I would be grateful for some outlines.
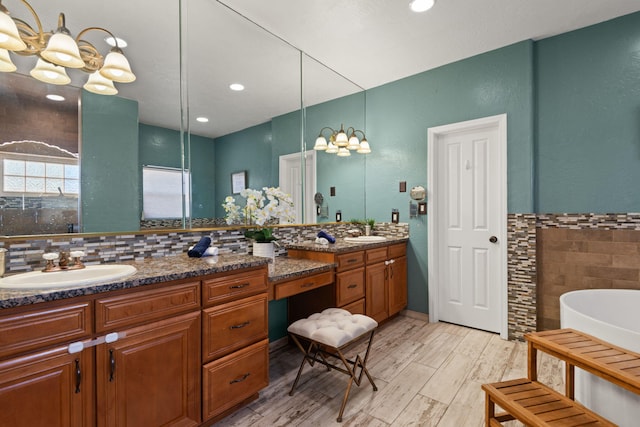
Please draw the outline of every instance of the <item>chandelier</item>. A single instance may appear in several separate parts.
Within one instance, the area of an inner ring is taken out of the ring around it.
[[[341,129],[337,131],[329,127],[325,127],[321,129],[319,135],[315,141],[314,150],[324,151],[330,154],[336,154],[341,157],[351,156],[351,150],[361,154],[369,154],[371,151],[369,144],[363,131],[350,127],[345,131],[341,123]],[[323,132],[328,135],[329,140],[328,142]],[[358,138],[357,134],[361,134],[361,139]],[[324,132],[329,131],[330,133]]]
[[[106,95],[113,95],[117,93],[114,82],[125,83],[133,82],[136,78],[131,69],[129,63],[118,44],[118,39],[109,31],[100,27],[88,27],[79,32],[75,40],[65,26],[65,15],[60,12],[57,31],[44,32],[40,19],[31,5],[25,0],[21,0],[31,13],[37,25],[37,31],[20,18],[11,18],[9,12],[0,0],[0,72],[14,72],[17,68],[10,59],[9,52],[24,56],[38,56],[35,67],[30,71],[30,75],[36,79],[46,83],[65,85],[71,81],[66,72],[67,68],[80,69],[90,75],[83,87],[90,92]],[[105,57],[90,43],[82,39],[83,35],[92,30],[102,31],[110,35],[115,45]]]

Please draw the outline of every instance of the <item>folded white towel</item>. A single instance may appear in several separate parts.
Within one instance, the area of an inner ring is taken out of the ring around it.
[[[318,237],[315,239],[315,243],[323,245],[328,245],[329,243],[329,242],[326,238]]]
[[[203,254],[202,257],[211,256],[217,256],[219,251],[218,247],[208,247]],[[187,249],[190,250],[195,246],[192,246]]]

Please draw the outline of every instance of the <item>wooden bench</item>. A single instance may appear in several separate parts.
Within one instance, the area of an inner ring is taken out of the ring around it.
[[[537,426],[616,426],[574,400],[574,378],[576,366],[639,395],[640,393],[640,355],[571,328],[531,333],[524,336],[528,343],[528,378],[519,379],[482,385],[486,395],[485,408],[485,426],[500,426],[501,422],[516,419],[528,425]],[[565,396],[538,382],[537,365],[537,350],[543,351],[565,362]],[[496,403],[506,411],[496,415],[495,408]]]
[[[576,366],[595,375],[637,394],[640,394],[640,354],[616,346],[582,332],[571,329],[560,329],[530,333],[525,336],[528,342],[528,377],[533,380],[537,380],[537,350],[543,351],[565,362],[565,393],[567,397],[574,399],[574,371]]]
[[[486,394],[485,421],[485,426],[500,426],[502,422],[517,419],[529,426],[579,426],[586,425],[590,427],[611,426],[615,425],[572,400],[541,383],[524,378],[513,380],[481,385]],[[495,409],[495,403],[507,411],[496,415]]]

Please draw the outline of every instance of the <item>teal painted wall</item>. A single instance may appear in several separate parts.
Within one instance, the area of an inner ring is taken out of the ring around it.
[[[409,219],[408,205],[410,199],[407,193],[399,193],[399,181],[406,181],[408,188],[418,185],[427,186],[427,128],[435,126],[505,113],[507,114],[508,140],[508,212],[530,212],[533,207],[532,164],[533,141],[533,43],[527,41],[460,61],[367,91],[367,134],[373,151],[366,159],[367,179],[366,185],[367,201],[367,215],[380,220],[390,221],[391,209],[396,207],[400,212],[400,221],[410,223],[410,240],[408,249],[408,309],[428,313],[427,230],[427,216]]]
[[[640,178],[640,12],[607,22],[536,42],[537,68],[537,114],[538,118],[536,184],[536,212],[545,213],[560,212],[601,213],[638,212],[640,208],[640,194],[637,189]]]
[[[215,180],[215,207],[216,217],[225,217],[225,212],[221,205],[226,197],[231,195],[231,173],[247,170],[247,179],[246,183],[248,188],[260,189],[266,186],[277,185],[278,179],[276,174],[275,183],[272,177],[272,123],[268,122],[263,124],[257,125],[239,132],[215,139],[215,164],[214,168]]]
[[[189,161],[185,161],[185,166],[192,171],[192,218],[209,218],[215,216],[215,167],[215,148],[213,139],[191,134],[185,149],[185,157],[191,161],[191,167]],[[180,132],[175,130],[140,123],[139,129],[140,159],[140,167],[148,165],[178,168],[182,167],[181,157]],[[192,151],[189,157],[189,146]]]
[[[318,222],[334,222],[336,210],[341,210],[343,222],[352,219],[362,219],[366,218],[365,187],[365,164],[367,155],[358,154],[354,152],[348,157],[340,157],[322,152],[317,152],[317,191],[323,194],[325,203],[328,207],[328,219],[320,218]],[[305,139],[308,149],[312,149],[321,129],[328,126],[335,130],[339,130],[342,124],[347,131],[348,126],[365,132],[365,98],[364,93],[358,93],[329,102],[306,108],[305,115]],[[335,196],[330,195],[330,187],[335,187]],[[381,222],[385,218],[375,218]],[[369,132],[364,133],[370,139]],[[325,131],[324,136],[330,135]]]
[[[124,231],[140,230],[140,185],[141,175],[138,158],[138,103],[134,101],[114,96],[96,95],[83,90],[81,106],[82,122],[81,165],[81,215],[83,232]]]

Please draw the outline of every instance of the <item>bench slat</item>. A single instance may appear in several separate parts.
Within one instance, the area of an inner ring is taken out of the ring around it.
[[[486,394],[487,404],[490,409],[486,412],[493,415],[496,403],[505,411],[525,424],[554,427],[563,427],[587,425],[591,427],[614,426],[616,425],[594,413],[583,406],[539,382],[526,379],[519,379],[510,381],[481,385]],[[487,425],[500,425],[496,415],[486,421]],[[512,393],[510,389],[520,389],[524,386],[530,387],[529,391]],[[537,394],[532,398],[527,398],[525,394]],[[504,417],[501,413],[500,418]]]
[[[616,384],[630,391],[640,394],[640,373],[634,369],[640,365],[640,354],[630,351],[589,335],[569,328],[529,333],[524,336],[529,342],[531,349],[544,351],[563,360],[570,365],[576,366]],[[536,377],[535,366],[529,366],[532,378]],[[530,360],[535,360],[535,356],[530,356]],[[597,351],[590,351],[590,349],[597,349]]]

